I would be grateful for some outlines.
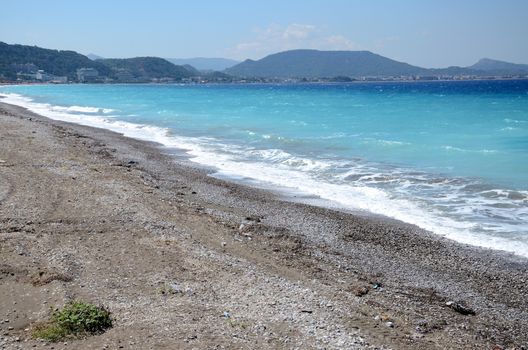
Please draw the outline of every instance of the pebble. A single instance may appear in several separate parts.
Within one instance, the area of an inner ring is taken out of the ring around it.
[[[390,328],[394,328],[394,323],[390,321],[389,321],[385,323],[386,326]]]

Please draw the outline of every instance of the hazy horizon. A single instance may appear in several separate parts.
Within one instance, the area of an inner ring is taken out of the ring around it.
[[[10,44],[22,44],[62,50],[69,50],[111,58],[154,56],[169,58],[224,58],[242,61],[248,58],[259,59],[273,53],[294,49],[341,50],[367,50],[400,61],[427,68],[472,65],[483,57],[517,63],[528,63],[528,45],[524,37],[528,30],[525,14],[528,10],[528,2],[519,0],[498,2],[490,0],[469,0],[462,3],[451,1],[428,3],[412,0],[399,3],[384,1],[367,4],[357,1],[336,0],[303,2],[296,0],[285,3],[275,0],[265,2],[234,0],[227,4],[213,1],[199,0],[192,3],[179,3],[168,1],[157,1],[153,4],[142,1],[114,1],[110,3],[97,0],[86,3],[52,0],[45,3],[35,0],[6,0],[3,4],[4,17],[0,23],[0,40]]]

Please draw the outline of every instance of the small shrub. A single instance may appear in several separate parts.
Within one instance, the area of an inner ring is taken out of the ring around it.
[[[105,308],[96,306],[92,304],[80,301],[76,301],[66,304],[63,309],[54,311],[50,321],[36,326],[33,332],[33,337],[44,339],[50,341],[57,341],[70,336],[78,336],[101,333],[112,326],[112,320],[109,312]]]

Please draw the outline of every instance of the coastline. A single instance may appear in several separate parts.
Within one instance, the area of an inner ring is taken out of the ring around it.
[[[382,187],[361,183],[348,186],[340,181],[320,181],[312,176],[288,167],[293,173],[285,171],[281,173],[269,172],[270,167],[264,166],[259,161],[275,160],[269,154],[255,162],[251,159],[247,166],[241,168],[238,161],[233,161],[232,154],[222,158],[222,152],[210,151],[207,142],[191,137],[173,135],[171,128],[147,121],[131,122],[119,117],[115,118],[111,115],[115,110],[107,108],[89,107],[74,104],[70,106],[55,105],[44,102],[35,102],[33,98],[15,93],[8,93],[0,97],[5,97],[4,102],[20,106],[51,119],[110,130],[132,138],[150,142],[156,142],[177,153],[183,153],[193,161],[192,166],[202,166],[207,169],[213,169],[213,176],[229,181],[271,190],[296,201],[295,194],[305,198],[314,197],[304,203],[327,207],[363,215],[385,216],[416,226],[460,243],[509,252],[528,258],[528,245],[524,240],[515,238],[516,234],[524,235],[521,225],[524,213],[510,210],[507,214],[499,209],[488,214],[490,222],[481,222],[479,211],[488,212],[488,206],[494,207],[497,203],[493,200],[488,200],[488,194],[483,193],[476,199],[481,201],[476,208],[475,214],[446,215],[434,206],[445,206],[440,198],[449,198],[449,194],[456,194],[451,201],[456,212],[464,212],[466,208],[460,208],[457,203],[464,203],[475,198],[465,198],[466,192],[459,194],[456,187],[425,194],[427,203],[424,208],[421,198],[422,193],[410,191],[409,198],[402,196],[399,190],[406,192],[405,183],[409,181],[418,187],[422,185],[420,179],[417,183],[412,173],[398,190],[387,191]],[[502,220],[495,231],[496,218],[508,218],[517,218],[518,232],[513,231],[511,237],[501,232],[502,224],[511,224]],[[514,190],[514,187],[496,187],[493,181],[485,184],[488,190],[497,193]],[[469,187],[481,185],[478,175],[472,174],[468,179],[478,179],[465,184]],[[449,182],[458,180],[447,174],[440,172],[431,175],[445,178]],[[500,206],[509,205],[518,206],[514,201],[509,203],[499,203]],[[527,194],[511,193],[513,199]],[[430,184],[434,187],[438,180],[429,178]],[[309,156],[306,160],[301,154],[301,161],[311,161]],[[285,156],[296,158],[286,151]],[[323,167],[336,165],[322,163]],[[404,167],[403,172],[413,171]],[[460,196],[461,202],[456,201],[456,196]],[[275,148],[282,149],[279,145],[270,147]],[[374,164],[376,168],[384,163]],[[363,173],[360,166],[357,173]],[[389,169],[388,176],[393,176]],[[446,149],[451,146],[441,146]]]
[[[26,345],[36,344],[24,329],[47,314],[48,307],[80,296],[109,306],[116,320],[115,328],[100,336],[58,344],[55,348],[99,348],[108,343],[112,349],[122,343],[127,348],[212,348],[216,345],[239,348],[394,348],[409,349],[490,348],[496,345],[512,348],[527,346],[528,308],[525,302],[528,261],[515,255],[456,243],[408,224],[379,217],[362,217],[340,211],[285,201],[270,192],[212,178],[203,170],[164,154],[156,144],[127,138],[110,131],[51,120],[15,106],[0,103],[0,238],[2,242],[2,295],[10,296],[0,302],[1,313],[9,312],[9,323],[0,325],[3,331],[13,327],[4,338],[6,348],[17,348],[17,336]],[[445,304],[450,301],[472,308],[477,315],[462,315]],[[180,285],[184,293],[160,295],[159,288],[171,283]],[[360,288],[368,293],[359,297]]]

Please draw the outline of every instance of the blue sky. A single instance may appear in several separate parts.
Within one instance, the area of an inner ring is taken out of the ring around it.
[[[297,48],[312,48],[330,50],[369,50],[391,58],[426,67],[443,67],[451,65],[471,65],[483,56],[520,63],[528,63],[528,0],[421,0],[261,0],[200,0],[184,1],[144,0],[0,0],[0,41],[61,49],[71,49],[85,54],[94,53],[106,57],[158,56],[172,58],[202,57],[259,58],[278,51]]]

